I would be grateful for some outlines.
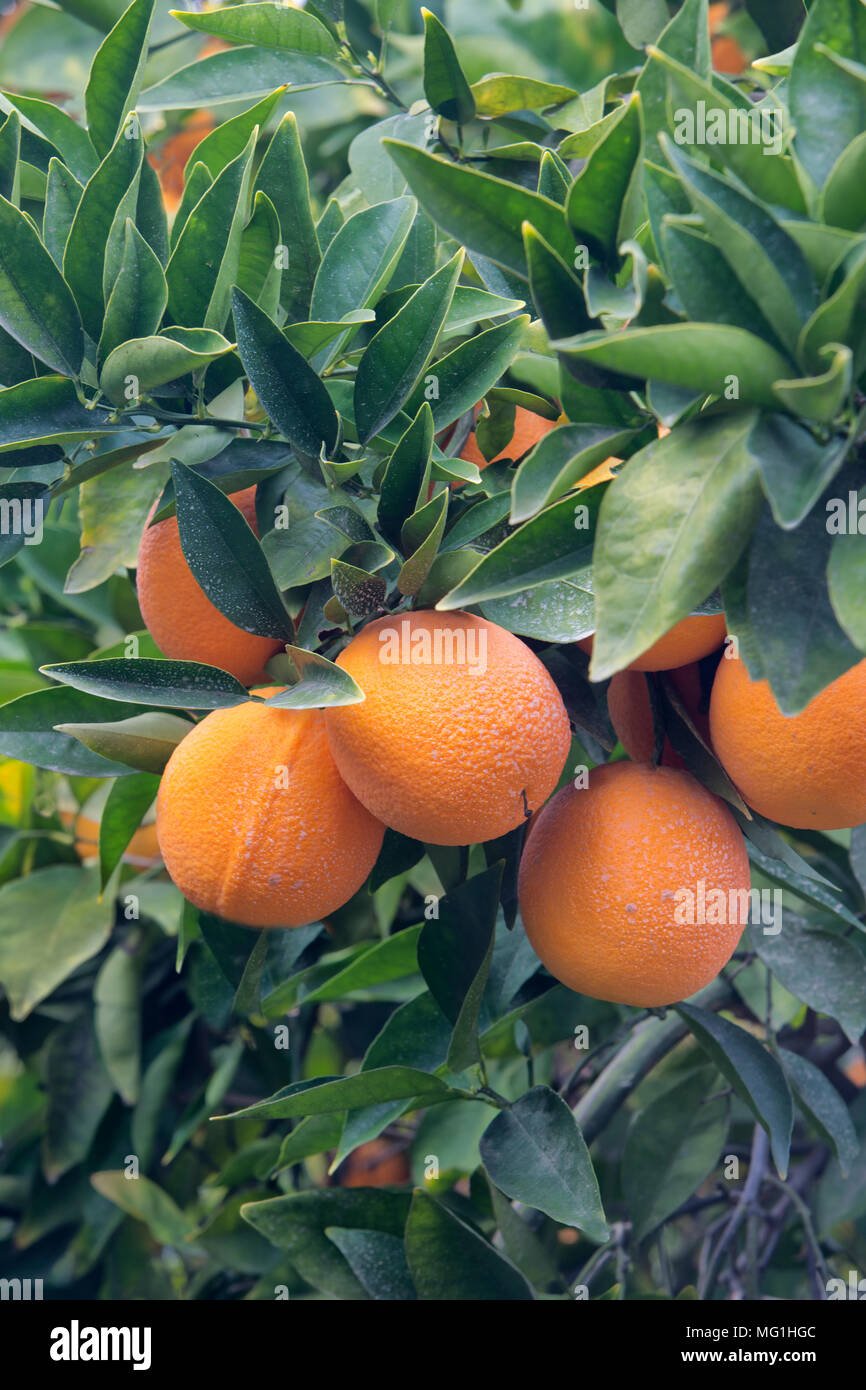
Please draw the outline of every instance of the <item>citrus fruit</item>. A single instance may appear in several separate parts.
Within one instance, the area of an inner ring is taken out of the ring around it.
[[[160,848],[168,873],[187,899],[202,910],[254,927],[297,926],[317,920],[343,905],[363,885],[380,851],[385,828],[356,799],[339,776],[330,753],[321,711],[285,709],[250,702],[209,713],[175,749],[163,774],[157,800],[157,828]],[[266,696],[276,691],[266,688],[256,693]]]
[[[402,1186],[410,1181],[411,1171],[406,1151],[398,1149],[394,1143],[382,1138],[377,1138],[361,1145],[348,1156],[337,1172],[336,1181],[339,1186],[350,1187],[382,1187],[391,1185]]]
[[[196,661],[216,666],[231,673],[247,687],[261,680],[267,660],[284,646],[279,641],[249,633],[236,626],[213,605],[196,580],[183,554],[176,517],[170,517],[154,526],[146,525],[139,550],[137,573],[138,600],[146,627],[163,654],[172,659]],[[256,534],[255,503],[255,486],[230,496]]]
[[[685,771],[618,761],[591,770],[588,789],[563,788],[541,812],[526,843],[519,872],[519,906],[532,947],[552,975],[573,990],[606,1001],[646,1007],[663,1006],[687,997],[711,981],[733,954],[748,916],[749,863],[742,836],[728,808]]]
[[[652,710],[646,676],[642,671],[625,670],[615,674],[610,681],[607,692],[608,712],[616,734],[631,759],[636,762],[650,762],[654,751],[654,734]],[[699,663],[690,663],[668,673],[691,721],[706,743],[710,742],[708,714],[702,709],[702,688]],[[683,767],[684,763],[666,736],[661,763],[666,766]]]
[[[510,832],[543,803],[555,787],[570,747],[569,721],[560,694],[543,664],[518,637],[486,620],[460,612],[421,611],[383,617],[365,626],[339,656],[337,663],[355,679],[367,698],[361,703],[329,708],[325,714],[331,748],[342,777],[366,808],[393,829],[428,843],[455,845],[481,842]]]
[[[860,826],[866,819],[866,660],[856,664],[815,697],[801,713],[787,717],[781,712],[767,680],[752,680],[742,659],[725,653],[716,673],[710,702],[710,727],[714,751],[746,802],[763,817],[794,828],[836,829]]]
[[[100,824],[109,789],[106,783],[88,798],[77,814],[61,810],[60,817],[63,823],[70,826],[74,825],[75,850],[82,862],[98,859]],[[155,822],[155,807],[151,807],[145,815],[141,825],[133,834],[122,857],[123,862],[138,868],[149,868],[159,863],[160,855]]]
[[[510,440],[506,446],[489,461],[478,447],[475,429],[470,433],[460,453],[460,458],[473,463],[480,469],[506,458],[517,461],[536,445],[543,436],[556,427],[560,421],[545,418],[518,405],[515,409],[514,429]]]
[[[694,615],[683,619],[629,665],[626,669],[634,671],[657,671],[668,670],[695,662],[708,655],[721,645],[726,635],[726,623],[724,614],[710,616]],[[593,648],[593,634],[576,643],[582,650],[591,655]]]

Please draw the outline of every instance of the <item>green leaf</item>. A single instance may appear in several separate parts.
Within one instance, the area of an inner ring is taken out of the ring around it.
[[[432,363],[431,401],[435,433],[454,422],[488,392],[508,369],[524,337],[529,321],[529,315],[522,315],[473,336]],[[426,377],[414,390],[405,405],[406,411],[413,415],[427,397]]]
[[[588,333],[554,342],[553,346],[578,365],[586,363],[645,380],[660,381],[701,393],[723,397],[734,380],[741,399],[778,409],[778,402],[773,390],[774,383],[791,372],[791,364],[767,343],[740,328],[718,324],[683,323],[628,329],[612,333]]]
[[[156,336],[135,338],[123,342],[109,354],[100,376],[100,386],[106,397],[118,405],[147,395],[158,388],[192,373],[201,372],[210,364],[233,350],[233,346],[218,332],[212,329],[171,327]]]
[[[310,13],[288,6],[270,3],[236,4],[223,10],[203,12],[170,11],[173,17],[190,28],[214,35],[230,43],[251,44],[266,48],[318,56],[337,55],[337,44],[325,26]]]
[[[432,354],[449,309],[463,263],[462,249],[414,293],[406,303],[374,336],[360,360],[355,381],[354,395],[356,424],[361,442],[366,442],[391,421],[406,401]]]
[[[510,521],[514,524],[527,519],[558,498],[602,462],[618,453],[634,436],[634,431],[594,425],[563,425],[546,434],[520,464],[512,484]]]
[[[384,579],[378,576],[334,558],[331,562],[331,578],[334,594],[345,612],[353,618],[360,619],[370,617],[380,612],[383,608],[387,587]]]
[[[826,424],[832,423],[840,413],[851,395],[853,380],[853,355],[849,347],[836,344],[830,344],[820,350],[819,355],[831,363],[823,374],[810,377],[777,381],[773,387],[774,394],[781,405],[794,414]]]
[[[377,513],[377,522],[382,535],[395,545],[399,545],[402,525],[425,497],[430,474],[434,429],[432,412],[429,403],[424,402],[398,443],[388,463],[381,485]]]
[[[524,110],[535,110],[569,101],[577,95],[574,89],[527,76],[493,73],[472,84],[471,89],[477,116],[493,118]]]
[[[102,1059],[118,1093],[127,1105],[133,1105],[138,1099],[141,1067],[141,979],[144,961],[140,937],[130,938],[110,952],[100,969],[94,983],[94,1024]]]
[[[343,1078],[324,1077],[298,1082],[283,1088],[273,1096],[237,1111],[213,1118],[226,1119],[253,1114],[261,1118],[282,1119],[336,1112],[398,1099],[419,1098],[419,1104],[429,1104],[453,1095],[452,1089],[437,1077],[410,1067],[389,1066]]]
[[[476,110],[474,98],[454,48],[450,35],[436,16],[422,6],[421,13],[424,25],[423,76],[424,93],[431,108],[447,120],[463,125],[473,119]]]
[[[132,221],[128,218],[125,225],[123,253],[119,273],[107,302],[104,324],[98,347],[98,360],[104,363],[113,351],[129,341],[151,339],[157,332],[167,305],[167,285],[161,263]]]
[[[98,155],[103,158],[112,146],[129,112],[134,109],[141,86],[154,8],[154,0],[133,0],[103,41],[92,63],[85,93],[85,107],[88,132]]]
[[[280,288],[280,300],[291,320],[303,319],[309,311],[312,293],[321,258],[318,236],[312,219],[308,176],[300,141],[297,120],[292,111],[285,115],[271,139],[257,175],[255,189],[267,195],[276,210],[283,239],[289,250],[288,265],[283,267]]]
[[[706,80],[711,80],[712,64],[707,0],[686,0],[657,39],[657,48]],[[667,72],[657,58],[649,56],[637,80],[636,89],[641,96],[646,140],[646,157],[656,163],[660,162],[659,133],[669,127],[668,82]]]
[[[843,1177],[847,1177],[851,1167],[859,1152],[861,1145],[847,1108],[839,1093],[821,1070],[806,1058],[787,1049],[779,1048],[779,1057],[794,1093],[807,1118],[835,1152]]]
[[[729,1128],[729,1100],[725,1095],[711,1094],[719,1089],[719,1076],[715,1068],[703,1068],[690,1074],[662,1093],[634,1115],[628,1133],[623,1159],[622,1180],[627,1203],[637,1239],[641,1240],[668,1219],[714,1173],[724,1148]]]
[[[385,139],[383,143],[403,173],[422,206],[444,230],[469,249],[526,279],[527,271],[521,228],[524,221],[529,221],[568,264],[573,260],[574,246],[561,206],[517,185],[450,162],[404,142]]]
[[[57,731],[57,726],[64,723],[85,723],[129,716],[129,705],[94,697],[105,691],[82,694],[69,689],[53,687],[21,696],[0,706],[0,754],[72,776],[107,777],[128,775],[131,769],[126,765],[108,760],[92,752],[74,738]],[[83,662],[91,671],[95,663]],[[120,662],[115,664],[125,666],[133,663]]]
[[[568,337],[578,332],[588,331],[598,326],[587,310],[583,288],[574,273],[529,223],[523,223],[523,231],[531,294],[548,335],[552,338]]]
[[[239,290],[235,289],[232,296],[232,307],[240,357],[256,395],[271,420],[294,447],[309,456],[317,458],[323,447],[330,454],[336,444],[339,430],[339,422],[326,388],[318,375],[281,332],[275,322]]]
[[[611,262],[616,258],[627,194],[641,150],[642,134],[640,98],[634,93],[619,109],[600,142],[594,147],[585,165],[572,184],[565,205],[567,218],[578,240],[586,243],[592,252]]]
[[[546,150],[540,161],[537,192],[541,195],[553,201],[564,205],[571,182],[570,170],[557,153],[551,150]]]
[[[229,708],[248,699],[246,689],[232,676],[217,668],[194,662],[172,661],[142,657],[135,659],[109,659],[57,664],[42,668],[47,675],[87,694],[115,701],[145,702],[153,705],[193,709]],[[121,706],[82,702],[83,709],[100,713],[106,718],[117,712],[117,718],[124,718],[128,711]],[[64,718],[62,701],[57,700],[55,724]],[[59,696],[61,692],[54,690],[37,694]],[[70,710],[74,709],[75,701],[70,701]],[[82,717],[74,722],[89,722]]]
[[[835,887],[815,873],[808,863],[799,859],[785,841],[779,846],[767,846],[763,840],[770,823],[764,822],[763,833],[755,834],[758,818],[754,816],[751,822],[741,819],[741,826],[752,841],[747,846],[750,860],[767,878],[835,916],[848,926],[863,931],[863,924],[839,897]],[[770,853],[770,848],[775,848],[775,855]]]
[[[12,110],[0,127],[0,196],[8,200],[16,206],[20,204],[20,172],[19,167],[21,140],[21,121],[18,112]]]
[[[633,457],[604,494],[594,555],[597,629],[590,678],[601,681],[627,666],[707,598],[725,577],[751,533],[761,502],[756,464],[746,445],[756,418],[754,412],[742,411],[735,414],[702,418],[679,427],[663,440],[655,441]]]
[[[251,217],[243,231],[238,269],[238,288],[270,315],[278,314],[280,300],[280,285],[282,272],[278,258],[281,239],[279,220],[274,207],[266,194],[255,192]]]
[[[243,152],[223,169],[192,210],[174,247],[166,269],[169,297],[169,309],[175,322],[192,327],[202,326],[221,332],[229,315],[231,288],[237,281],[243,230],[247,217],[252,161],[256,138],[254,131]]]
[[[109,935],[114,919],[114,903],[112,895],[99,899],[96,871],[56,864],[11,881],[0,888],[0,979],[9,998],[11,1017],[18,1022],[28,1017],[35,1007],[84,962],[101,950]]]
[[[827,530],[828,512],[819,503],[795,530],[781,530],[774,523],[768,506],[760,513],[739,583],[741,593],[736,620],[727,605],[732,630],[742,634],[741,642],[748,642],[751,635],[759,648],[764,671],[783,714],[798,714],[819,692],[861,659],[863,655],[854,647],[837,621],[823,577],[835,538]],[[802,612],[809,612],[809,624],[802,623]]]
[[[597,1243],[604,1243],[609,1236],[596,1178],[587,1147],[573,1115],[563,1099],[548,1087],[539,1085],[533,1087],[492,1121],[481,1140],[481,1156],[491,1180],[512,1199],[541,1211],[559,1223],[583,1230],[589,1239]]]
[[[190,726],[186,720],[171,715],[153,712],[114,722],[78,724],[69,723],[56,725],[57,731],[76,739],[94,752],[110,760],[120,762],[143,773],[161,773],[178,742],[189,732]],[[121,785],[128,788],[124,795],[131,795],[127,785],[136,779],[124,778]]]
[[[73,219],[63,257],[63,275],[77,303],[85,329],[94,340],[98,340],[101,332],[105,305],[102,270],[116,213],[128,195],[136,197],[144,151],[141,135],[130,139],[125,127],[85,187]],[[122,236],[124,222],[118,232]]]
[[[817,437],[804,425],[784,415],[762,413],[749,438],[748,449],[759,464],[765,493],[771,505],[775,522],[784,529],[793,529],[801,524],[840,469],[850,448],[849,435],[836,435],[826,442]]]
[[[30,221],[20,210],[0,196],[0,326],[27,350],[56,372],[76,377],[81,367],[84,350],[81,320],[72,295]]]
[[[47,1044],[45,1060],[45,1083],[48,1094],[48,1105],[42,1147],[42,1168],[49,1183],[55,1183],[67,1172],[86,1158],[112,1097],[112,1084],[100,1057],[91,1019],[86,1016],[77,1019],[52,1033]]]
[[[860,4],[852,5],[839,0],[815,0],[802,28],[790,71],[788,91],[791,114],[796,131],[795,150],[812,181],[819,190],[823,187],[838,157],[866,128],[866,87],[838,67],[832,60],[832,53],[845,57],[866,52],[866,12]]]
[[[591,489],[577,498],[566,497],[525,523],[485,556],[471,573],[437,605],[438,609],[448,611],[515,594],[553,580],[587,578],[592,561],[593,545],[602,489]]]
[[[256,128],[262,130],[286,90],[286,86],[279,86],[259,102],[219,124],[194,147],[187,161],[184,171],[184,184],[188,182],[196,164],[204,165],[212,181],[233,160],[242,154]]]
[[[388,1233],[326,1226],[325,1234],[340,1250],[356,1277],[372,1299],[381,1300],[413,1301],[416,1295],[406,1261],[402,1238]]]
[[[444,533],[448,509],[448,493],[447,488],[435,496],[426,506],[422,507],[405,522],[401,532],[401,539],[404,550],[408,557],[401,569],[397,579],[397,587],[401,593],[412,596],[419,593],[433,565]]]
[[[410,1194],[363,1189],[332,1188],[320,1191],[308,1191],[246,1204],[241,1210],[241,1216],[273,1244],[285,1250],[287,1257],[304,1280],[336,1299],[363,1300],[367,1294],[337,1247],[324,1232],[334,1228],[376,1231],[402,1238],[410,1203]]]
[[[811,1008],[836,1020],[852,1044],[856,1044],[866,1028],[866,957],[854,942],[832,933],[813,929],[804,921],[786,911],[783,930],[776,935],[767,934],[757,927],[749,927],[750,943],[764,962],[786,989]]]
[[[257,538],[238,509],[215,485],[186,466],[173,461],[172,469],[181,546],[186,560],[203,591],[227,618],[243,630],[278,639],[291,640],[293,632],[292,624]]]
[[[822,220],[834,226],[856,232],[861,231],[866,221],[866,130],[858,135],[839,155],[828,177],[821,195],[820,206]]]
[[[661,227],[662,250],[676,294],[688,316],[692,321],[721,323],[737,327],[767,341],[781,351],[782,345],[742,280],[738,278],[717,246],[695,222],[693,215],[681,218],[668,214],[663,217]]]
[[[864,356],[860,311],[866,295],[866,250],[862,248],[847,257],[840,268],[841,281],[836,288],[836,275],[827,289],[831,291],[803,328],[798,345],[798,357],[807,369],[818,373],[825,367],[826,355],[822,350],[831,345],[845,344],[858,351],[854,375],[859,375]]]
[[[90,1175],[90,1182],[97,1192],[136,1220],[143,1222],[157,1244],[184,1248],[194,1229],[194,1223],[180,1209],[168,1192],[142,1174],[132,1181],[123,1170],[95,1172]]]
[[[138,100],[137,109],[142,112],[208,107],[265,97],[281,85],[291,86],[294,93],[318,86],[345,82],[345,74],[335,63],[312,54],[295,54],[252,46],[214,53],[178,69],[144,92]]]
[[[744,289],[754,300],[787,349],[794,353],[803,326],[817,306],[818,294],[807,260],[795,242],[756,199],[738,191],[727,180],[686,158],[666,135],[661,140],[666,157],[683,182],[693,207]]]
[[[793,1122],[793,1103],[789,1086],[781,1067],[772,1054],[747,1031],[710,1012],[692,1005],[682,1003],[674,1006],[694,1034],[699,1044],[731,1084],[738,1097],[745,1103],[768,1134],[775,1163],[781,1177],[786,1177]]]
[[[404,929],[373,945],[329,977],[323,984],[304,995],[304,1004],[342,1000],[354,994],[363,994],[381,984],[404,978],[417,972],[418,966],[417,953],[421,927],[417,926]],[[273,1015],[278,1002],[274,999],[269,1008],[269,1016]]]
[[[269,697],[265,703],[282,708],[323,708],[360,702],[364,697],[356,682],[348,673],[320,654],[287,643],[286,650],[287,656],[297,675],[297,680],[288,689]]]
[[[498,863],[483,873],[456,885],[439,901],[439,918],[425,923],[418,944],[418,966],[439,1008],[454,1026],[448,1054],[448,1069],[459,1072],[481,1060],[477,1035],[479,1012],[490,969],[503,865]]]
[[[499,1253],[477,1232],[437,1201],[418,1190],[413,1197],[405,1232],[406,1258],[419,1299],[428,1301],[531,1300],[534,1296],[530,1285],[513,1264]]]
[[[728,168],[758,197],[766,204],[776,205],[805,214],[807,210],[794,161],[774,148],[783,113],[778,109],[760,114],[741,94],[738,101],[731,100],[719,82],[701,78],[681,62],[657,49],[649,49],[650,54],[668,74],[670,110],[675,113],[677,143],[689,132],[684,116],[690,112],[697,115],[702,103],[704,113],[724,112],[727,138],[712,146],[714,158]],[[693,148],[701,150],[699,121],[695,120],[695,133],[698,138]],[[764,125],[756,125],[766,117],[771,121],[769,138]],[[756,140],[756,130],[760,132],[760,140]],[[744,131],[742,121],[748,122]]]
[[[316,321],[338,321],[357,309],[373,308],[386,287],[400,259],[417,210],[414,198],[402,197],[359,211],[340,226],[327,248],[317,271],[310,304],[310,318]]]
[[[670,17],[666,0],[616,0],[616,10],[617,18],[628,42],[634,47],[641,47],[656,40],[668,24]]]
[[[59,159],[51,158],[46,187],[42,234],[43,243],[59,271],[62,266],[63,256],[70,228],[83,191],[83,186]]]
[[[31,130],[49,142],[59,153],[63,164],[76,181],[86,182],[97,167],[98,160],[88,133],[80,123],[59,106],[52,102],[14,92],[4,91],[2,95],[3,100],[16,108],[22,114],[24,131]]]
[[[100,886],[103,893],[112,874],[117,867],[133,836],[156,797],[162,768],[154,772],[143,772],[116,780],[111,787],[100,818],[99,836]],[[187,721],[175,720],[173,716],[155,716],[164,719],[172,719],[177,726],[183,723],[189,729]],[[175,733],[183,738],[183,733],[176,729]],[[152,720],[154,716],[142,716]]]

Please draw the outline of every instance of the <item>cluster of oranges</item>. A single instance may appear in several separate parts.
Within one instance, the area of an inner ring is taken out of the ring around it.
[[[569,719],[558,689],[541,661],[519,637],[473,614],[415,611],[390,614],[364,625],[336,659],[365,692],[363,702],[317,710],[294,710],[264,703],[272,687],[254,689],[259,699],[206,715],[175,749],[163,776],[157,803],[157,834],[166,868],[185,896],[200,908],[255,927],[300,925],[330,915],[362,886],[378,857],[386,827],[432,845],[465,845],[494,840],[529,822],[518,881],[525,928],[539,957],[555,977],[579,992],[622,1003],[656,1007],[689,996],[715,976],[735,950],[745,921],[738,910],[706,919],[677,912],[683,893],[739,904],[748,899],[750,875],[744,839],[729,808],[688,773],[668,743],[658,767],[652,765],[654,734],[646,671],[668,671],[691,718],[751,808],[787,826],[820,828],[858,825],[866,819],[866,661],[848,671],[794,718],[782,715],[766,681],[753,681],[727,640],[724,615],[687,617],[608,686],[612,722],[632,761],[613,761],[560,787],[571,744]],[[239,630],[210,604],[184,560],[175,519],[145,529],[138,565],[139,598],[147,627],[166,656],[213,663],[254,687],[279,644]],[[716,653],[718,658],[707,715],[698,664]],[[254,488],[232,498],[254,528]]]

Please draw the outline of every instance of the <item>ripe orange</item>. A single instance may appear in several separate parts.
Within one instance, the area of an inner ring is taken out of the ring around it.
[[[607,693],[608,712],[616,734],[631,759],[636,762],[651,762],[654,750],[654,735],[652,711],[645,672],[626,670],[613,675]],[[702,710],[702,687],[698,662],[674,669],[669,673],[672,681],[692,722],[706,743],[710,742],[708,714]],[[662,757],[662,765],[682,768],[685,764],[666,737]]]
[[[330,708],[325,714],[331,749],[343,779],[368,809],[391,828],[428,843],[458,845],[484,842],[514,829],[546,800],[556,785],[570,747],[569,719],[555,684],[538,658],[515,635],[481,618],[459,612],[422,611],[385,617],[366,625],[340,655],[336,663],[351,674],[367,696],[363,703]]]
[[[505,458],[518,460],[537,444],[542,437],[557,426],[562,421],[548,419],[517,405],[515,411],[514,431],[508,444],[492,459],[488,460],[478,447],[474,429],[470,434],[460,453],[460,458],[473,463],[481,470],[491,462],[496,462]]]
[[[625,669],[633,671],[657,671],[668,670],[695,662],[708,655],[721,645],[726,635],[726,617],[722,614],[710,616],[689,616],[677,624]],[[593,634],[576,643],[582,650],[591,655],[593,647]]]
[[[525,928],[535,951],[552,975],[575,991],[607,1001],[646,1007],[663,1006],[687,997],[711,981],[733,954],[746,921],[750,878],[748,858],[741,833],[727,807],[686,772],[619,761],[592,769],[587,790],[564,787],[541,812],[524,849],[519,876],[519,901]]]
[[[60,822],[71,828],[74,824],[75,842],[75,851],[84,863],[98,859],[100,822],[109,787],[105,785],[88,798],[78,813],[67,809],[60,809]],[[154,807],[145,816],[142,825],[134,832],[122,857],[124,863],[141,869],[150,868],[159,863],[160,854],[156,831]]]
[[[139,605],[148,631],[166,657],[210,664],[228,671],[247,686],[263,680],[266,661],[284,646],[279,641],[245,632],[226,617],[212,604],[194,577],[182,552],[176,516],[144,529],[138,557],[137,582]],[[255,505],[255,487],[232,494],[232,499],[256,534]]]
[[[163,774],[157,801],[157,826],[160,849],[168,872],[185,897],[198,908],[253,927],[296,926],[315,921],[342,906],[363,885],[380,851],[385,828],[354,797],[340,778],[330,753],[321,711],[289,710],[252,702],[209,713],[175,749]],[[276,691],[266,688],[256,692],[265,696]]]
[[[615,478],[614,465],[621,464],[622,459],[612,456],[599,464],[580,479],[573,487],[577,490],[583,490],[607,481],[611,481]]]
[[[760,814],[779,823],[796,828],[836,829],[860,826],[866,819],[866,660],[852,667],[812,700],[800,714],[788,717],[782,714],[766,680],[752,681],[743,660],[726,654],[720,662],[713,685],[710,708],[711,735],[715,753],[747,803]]]
[[[351,1153],[340,1167],[335,1178],[337,1185],[348,1187],[369,1187],[402,1186],[410,1181],[411,1171],[406,1150],[397,1150],[394,1144],[386,1139],[378,1138],[361,1145]]]

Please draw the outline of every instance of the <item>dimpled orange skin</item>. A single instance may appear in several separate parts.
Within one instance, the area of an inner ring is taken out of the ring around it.
[[[724,641],[726,634],[726,620],[724,614],[708,616],[690,616],[682,620],[625,669],[632,671],[658,671],[669,670],[698,661],[718,648]],[[577,645],[588,655],[592,654],[594,634],[578,641]]]
[[[654,1008],[687,998],[712,980],[732,956],[744,927],[738,919],[722,925],[677,923],[677,890],[686,889],[697,895],[701,879],[708,895],[712,889],[731,890],[749,890],[749,862],[741,833],[727,807],[685,771],[617,761],[591,770],[588,789],[563,788],[542,811],[525,846],[519,873],[520,910],[532,946],[550,973],[573,990],[605,1001]],[[743,913],[736,899],[736,910],[725,915],[740,919]]]
[[[321,711],[281,709],[252,702],[208,714],[176,748],[163,774],[157,801],[157,828],[160,848],[168,873],[187,899],[203,910],[251,927],[298,926],[317,920],[341,907],[364,884],[380,851],[385,829],[355,798],[339,776],[330,753]],[[256,693],[266,696],[276,691],[266,687]]]
[[[616,734],[631,759],[636,762],[650,762],[654,751],[654,734],[652,712],[645,672],[626,670],[613,675],[607,693],[608,712]],[[710,742],[708,714],[701,710],[702,687],[698,662],[675,669],[668,673],[692,722],[706,743]],[[681,768],[686,764],[666,737],[662,757],[662,765]]]
[[[746,802],[760,814],[783,825],[804,829],[837,829],[855,827],[866,822],[866,661],[858,663],[813,699],[801,713],[788,717],[781,713],[767,681],[752,681],[743,660],[725,655],[716,672],[710,703],[710,726],[714,751]]]
[[[172,659],[196,661],[216,666],[231,673],[247,687],[263,679],[265,662],[284,647],[281,642],[249,633],[236,626],[213,605],[195,579],[182,552],[176,516],[155,525],[145,527],[138,556],[137,577],[138,600],[146,627],[163,654]],[[231,499],[257,534],[255,515],[255,486],[231,495]]]
[[[519,638],[486,620],[460,612],[421,611],[385,617],[365,626],[341,654],[336,663],[352,675],[366,695],[365,702],[327,709],[325,716],[331,748],[342,777],[368,809],[391,828],[428,843],[455,845],[479,843],[506,834],[542,805],[556,785],[570,748],[569,720],[557,688],[541,662]],[[437,628],[465,643],[466,662],[385,662],[387,633],[406,634],[406,644],[432,642]],[[481,653],[486,642],[485,668],[472,675],[473,658]]]

